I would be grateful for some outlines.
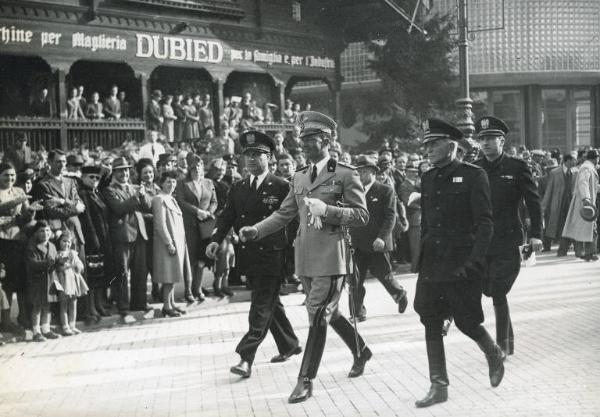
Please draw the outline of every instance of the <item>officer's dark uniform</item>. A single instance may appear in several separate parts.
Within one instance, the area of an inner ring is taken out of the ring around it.
[[[488,360],[492,386],[498,386],[503,376],[502,352],[481,324],[484,319],[481,305],[483,269],[486,252],[493,233],[493,226],[489,186],[486,174],[482,169],[473,165],[453,159],[446,166],[435,167],[423,174],[421,204],[422,212],[421,235],[421,253],[418,265],[418,277],[414,307],[425,327],[431,386],[429,393],[424,399],[416,403],[417,407],[424,407],[447,400],[448,377],[446,371],[442,329],[444,318],[453,316],[457,327],[465,334],[476,341]],[[460,140],[462,132],[446,122],[431,118],[425,125],[424,144],[441,139]]]
[[[241,273],[247,276],[252,289],[251,304],[248,318],[249,322],[249,329],[235,349],[243,361],[248,363],[248,369],[252,364],[258,347],[270,330],[274,338],[280,354],[273,360],[282,359],[294,353],[300,353],[299,342],[286,315],[279,298],[279,289],[283,276],[284,260],[284,252],[287,242],[285,229],[256,241],[240,243],[236,252],[236,263]],[[264,219],[279,208],[290,189],[289,182],[268,173],[256,191],[252,190],[249,177],[232,185],[225,208],[217,220],[217,230],[211,241],[221,243],[233,225],[236,234],[244,226],[252,225]],[[243,134],[239,139],[245,151],[252,149],[260,149],[263,153],[275,148],[273,140],[263,133],[250,131]]]
[[[494,223],[494,234],[486,258],[486,271],[483,289],[485,295],[492,297],[496,316],[496,341],[506,353],[513,354],[514,340],[506,295],[508,294],[520,271],[521,260],[519,249],[524,240],[524,230],[519,213],[519,205],[524,199],[531,221],[530,238],[542,239],[542,219],[540,199],[531,171],[526,162],[502,153],[496,160],[490,161],[484,157],[474,162],[486,171],[490,184]],[[475,127],[480,138],[487,136],[504,137],[509,129],[502,120],[490,116],[486,116],[476,120]]]

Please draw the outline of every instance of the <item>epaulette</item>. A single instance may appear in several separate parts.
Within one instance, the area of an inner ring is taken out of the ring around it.
[[[338,161],[337,164],[344,167],[354,170],[358,169],[355,166],[341,162]]]
[[[465,166],[472,168],[479,169],[483,169],[483,168],[473,163],[462,161],[462,164]]]
[[[295,172],[299,172],[304,171],[309,168],[309,165],[307,165],[296,169]]]

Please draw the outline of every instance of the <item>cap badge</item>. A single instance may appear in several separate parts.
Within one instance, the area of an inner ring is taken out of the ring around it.
[[[253,134],[247,134],[246,139],[248,145],[252,145],[255,144],[255,135]]]
[[[489,119],[485,118],[481,120],[481,125],[482,129],[488,129],[489,127],[489,123],[490,123]]]
[[[430,128],[429,127],[429,121],[427,120],[426,119],[423,123],[423,129],[425,132],[429,132]]]

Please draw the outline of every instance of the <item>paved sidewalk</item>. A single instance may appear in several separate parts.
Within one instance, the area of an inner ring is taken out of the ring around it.
[[[448,402],[425,409],[414,409],[414,401],[422,397],[429,387],[423,328],[411,306],[403,316],[396,313],[395,306],[380,284],[372,279],[367,285],[368,320],[358,326],[374,353],[363,377],[352,379],[346,377],[352,361],[351,354],[334,332],[330,334],[312,399],[300,404],[287,405],[287,398],[295,383],[302,355],[282,364],[269,364],[269,358],[277,353],[272,337],[268,337],[259,350],[251,379],[240,379],[229,372],[229,367],[239,360],[233,349],[247,328],[248,302],[225,304],[215,303],[215,307],[198,309],[180,319],[158,319],[93,331],[57,341],[8,344],[0,348],[0,417],[43,417],[224,416],[487,416],[600,416],[600,262],[593,264],[570,258],[556,258],[552,253],[541,256],[537,266],[523,270],[510,295],[516,338],[515,353],[506,363],[506,375],[500,387],[493,389],[489,386],[485,358],[473,342],[453,327],[445,339],[450,382]],[[283,297],[288,314],[301,340],[305,340],[308,328],[301,294]],[[487,298],[484,304],[488,331],[495,335],[492,303]],[[415,275],[400,275],[400,279],[409,291],[411,300],[414,294]]]

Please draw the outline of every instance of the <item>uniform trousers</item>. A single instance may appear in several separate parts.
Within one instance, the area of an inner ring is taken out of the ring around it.
[[[364,283],[369,270],[381,283],[395,301],[404,291],[403,287],[394,279],[392,272],[392,267],[389,252],[378,252],[361,250],[357,248],[354,254],[354,259],[359,272],[359,278],[353,293],[356,312],[355,313],[358,317],[365,316],[366,312],[364,305],[364,299],[366,292]]]
[[[236,352],[240,355],[241,359],[252,364],[259,345],[270,330],[280,354],[287,354],[299,346],[299,342],[287,317],[279,296],[281,276],[273,276],[263,275],[261,276],[248,276],[252,289],[250,310],[248,315],[249,329],[237,345]]]
[[[328,324],[333,328],[355,356],[358,351],[362,352],[367,347],[361,336],[355,337],[353,325],[339,311],[339,302],[345,278],[342,274],[334,276],[321,276],[315,277],[299,276],[307,299],[305,301],[309,319],[309,331],[301,367],[299,377],[311,379],[315,378],[319,367],[325,344]]]
[[[130,308],[133,310],[142,310],[146,305],[148,266],[146,259],[147,254],[146,249],[147,242],[139,234],[137,238],[134,242],[114,242],[113,247],[116,277],[115,283],[112,287],[116,292],[115,296],[118,309],[121,314],[125,314]],[[131,299],[129,295],[128,282],[128,275],[131,270]]]
[[[483,292],[487,297],[499,297],[506,296],[512,287],[520,271],[521,265],[521,257],[518,246],[506,249],[501,252],[490,254],[486,256]]]

